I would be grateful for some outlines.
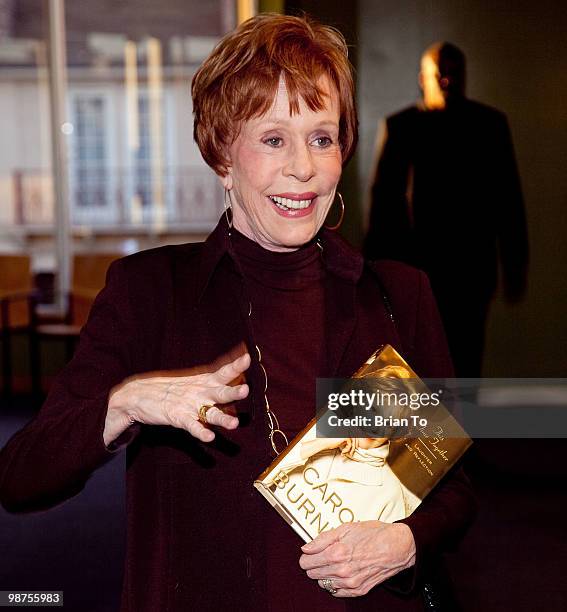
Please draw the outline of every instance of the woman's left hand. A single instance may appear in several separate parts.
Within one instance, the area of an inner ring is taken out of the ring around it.
[[[298,562],[310,578],[318,580],[320,586],[324,589],[323,580],[330,579],[338,597],[356,597],[366,594],[371,589],[397,573],[414,565],[416,552],[415,543],[412,533],[408,526],[402,523],[385,523],[378,521],[366,521],[344,524],[335,529],[321,533],[317,538],[302,547],[303,554]]]

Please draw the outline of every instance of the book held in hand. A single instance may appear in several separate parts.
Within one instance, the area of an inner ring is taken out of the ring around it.
[[[344,523],[371,520],[393,522],[409,516],[464,453],[472,442],[458,423],[440,401],[440,393],[430,391],[400,355],[389,344],[377,350],[353,376],[340,393],[327,393],[328,400],[323,412],[318,414],[256,480],[253,485],[306,543],[323,531],[335,528]]]

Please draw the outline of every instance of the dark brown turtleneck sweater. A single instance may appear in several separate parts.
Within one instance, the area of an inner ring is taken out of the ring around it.
[[[324,272],[320,249],[315,241],[295,251],[282,253],[267,250],[233,229],[232,240],[234,249],[243,273],[247,291],[252,305],[251,318],[255,340],[260,349],[268,381],[267,395],[270,405],[289,441],[315,416],[316,378],[319,374],[324,348]],[[344,603],[328,594],[298,566],[302,541],[274,510],[266,522],[268,548],[267,553],[268,598],[270,612],[301,612],[305,610],[345,611]]]

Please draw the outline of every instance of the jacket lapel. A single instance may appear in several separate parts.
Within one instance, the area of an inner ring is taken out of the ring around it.
[[[378,273],[374,271],[374,282],[365,282],[361,279],[364,265],[362,256],[338,236],[324,229],[320,234],[325,264],[327,270],[325,292],[325,338],[326,350],[321,361],[320,371],[324,377],[350,377],[377,348],[388,342],[394,346],[400,346],[400,339],[396,327],[385,305],[385,291]]]
[[[322,255],[326,270],[325,291],[325,353],[322,357],[320,370],[325,377],[342,376],[350,376],[352,372],[345,371],[341,365],[348,347],[351,343],[357,320],[356,301],[357,284],[362,274],[363,264],[362,256],[340,237],[331,231],[323,229],[320,234],[319,242],[322,249]]]
[[[321,368],[324,377],[332,377],[342,375],[348,376],[353,373],[345,373],[341,371],[340,364],[352,339],[356,320],[355,297],[356,286],[348,280],[328,273],[325,284],[325,340],[326,349],[322,359]]]

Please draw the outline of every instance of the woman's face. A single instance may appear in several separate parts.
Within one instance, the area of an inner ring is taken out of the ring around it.
[[[321,110],[312,112],[300,98],[300,113],[290,116],[288,95],[285,84],[281,79],[272,108],[263,116],[244,122],[240,132],[229,151],[231,165],[223,181],[225,188],[229,189],[233,208],[233,223],[238,230],[268,250],[277,251],[293,250],[311,240],[320,229],[333,202],[337,185],[342,172],[342,157],[339,144],[339,106],[337,93],[324,77],[320,84],[325,94],[326,106]]]

